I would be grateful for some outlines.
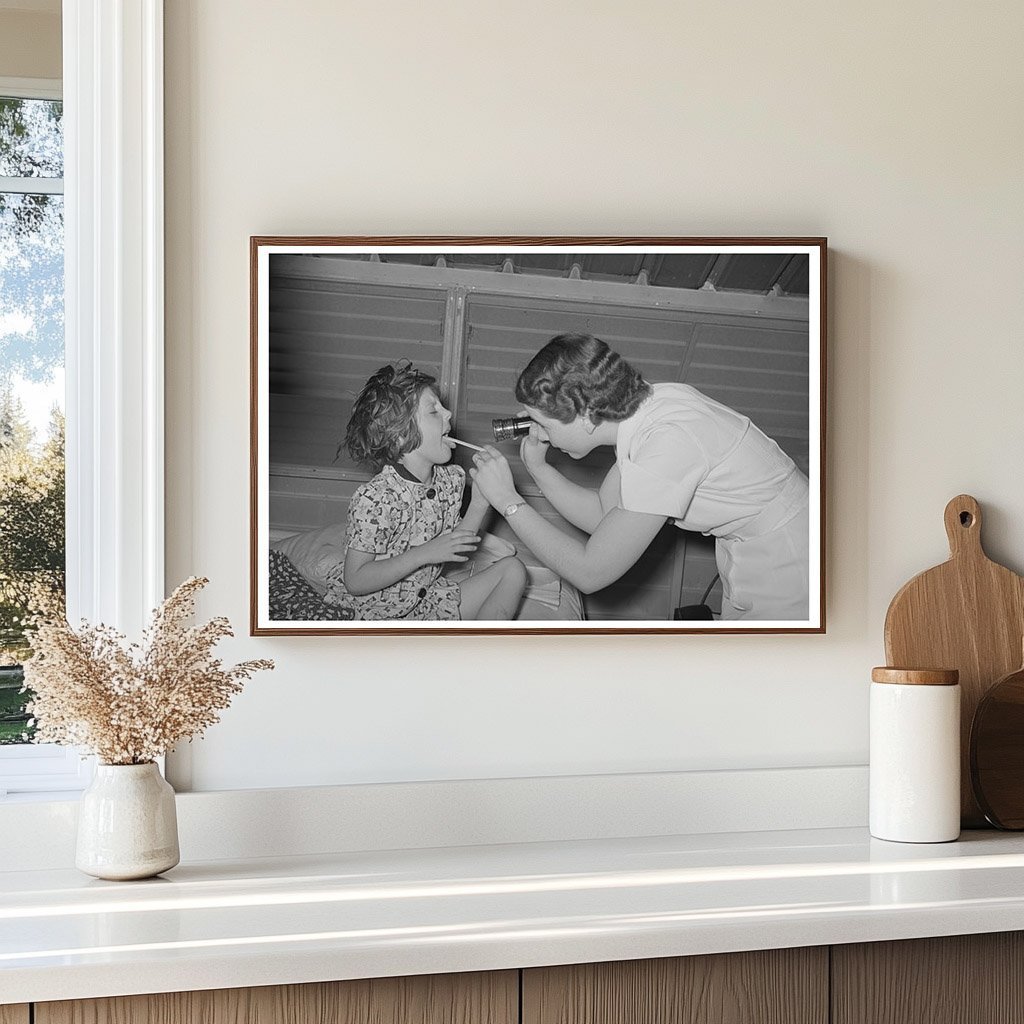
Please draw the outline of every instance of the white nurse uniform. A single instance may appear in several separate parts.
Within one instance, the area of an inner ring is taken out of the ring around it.
[[[723,585],[723,620],[807,620],[809,607],[809,522],[808,481],[788,455],[744,416],[684,384],[653,384],[653,393],[630,418],[620,423],[615,453],[621,480],[621,504],[628,510],[669,516],[681,528],[716,537],[716,558]]]

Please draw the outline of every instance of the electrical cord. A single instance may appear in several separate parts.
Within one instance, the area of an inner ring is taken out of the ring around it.
[[[720,579],[720,574],[716,572],[715,576],[712,579],[705,591],[700,602],[702,604],[706,604],[709,596],[711,593],[715,585]]]

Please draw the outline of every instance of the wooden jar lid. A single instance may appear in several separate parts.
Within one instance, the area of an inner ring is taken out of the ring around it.
[[[959,672],[955,669],[939,669],[933,668],[923,669],[907,669],[888,667],[874,667],[871,676],[873,682],[891,684],[944,685],[956,685],[959,680]]]

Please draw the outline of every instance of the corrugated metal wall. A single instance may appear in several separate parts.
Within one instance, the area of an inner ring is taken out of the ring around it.
[[[353,467],[346,453],[334,462],[355,397],[371,374],[381,366],[405,358],[435,376],[440,374],[445,295],[434,290],[385,288],[275,275],[270,292],[270,461],[275,464]]]

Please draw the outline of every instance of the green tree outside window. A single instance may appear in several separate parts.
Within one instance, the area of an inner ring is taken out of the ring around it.
[[[31,635],[25,620],[33,607],[62,605],[65,587],[64,468],[64,420],[60,400],[48,409],[39,407],[53,391],[64,359],[63,314],[63,150],[62,105],[59,101],[0,97],[0,744],[24,742],[31,737],[19,663],[31,654]]]

